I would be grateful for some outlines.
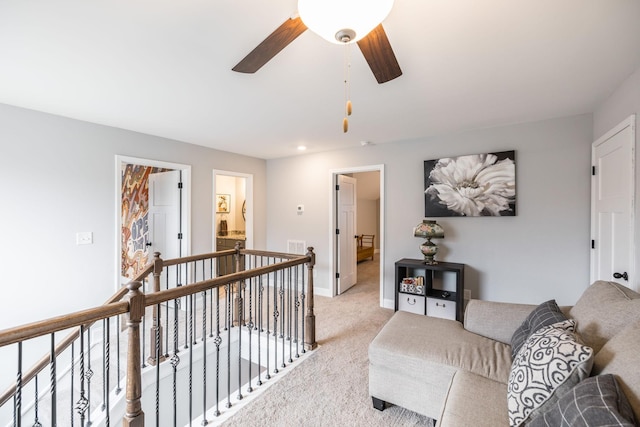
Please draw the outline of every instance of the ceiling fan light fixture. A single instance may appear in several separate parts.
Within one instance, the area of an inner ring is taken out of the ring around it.
[[[391,11],[394,1],[390,0],[298,0],[298,12],[303,23],[311,30],[329,42],[339,44],[356,42],[364,37],[385,19]]]

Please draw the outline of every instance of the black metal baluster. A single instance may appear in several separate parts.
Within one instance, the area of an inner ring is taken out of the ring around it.
[[[91,404],[91,379],[94,373],[91,368],[91,336],[90,327],[87,327],[87,369],[85,373],[87,384],[87,426],[91,424],[91,412],[90,408]]]
[[[252,386],[252,331],[254,327],[254,323],[253,302],[253,293],[254,279],[250,277],[249,282],[249,304],[248,308],[249,316],[249,320],[247,324],[246,323],[248,334],[248,358],[249,362],[248,367],[248,383],[247,392],[250,393],[253,391]]]
[[[173,426],[176,427],[177,425],[177,367],[180,362],[180,359],[178,355],[178,349],[179,345],[178,336],[178,318],[179,300],[175,298],[174,303],[174,318],[173,337],[174,335],[173,344],[173,355],[171,359],[171,363],[173,371],[173,416]]]
[[[75,360],[75,339],[71,345],[71,359],[70,382],[70,415],[71,427],[73,427],[75,422],[73,401],[74,403],[74,382]],[[55,414],[55,407],[56,406],[52,405],[52,421],[56,420],[53,415]]]
[[[155,381],[156,385],[155,390],[155,410],[156,426],[159,427],[160,425],[160,373],[161,357],[160,352],[161,333],[160,328],[154,328],[155,350],[155,375],[156,379]],[[161,322],[160,317],[161,304],[157,304],[156,309],[157,314],[158,316],[157,323],[159,326]]]
[[[216,287],[216,338],[214,339],[214,343],[216,346],[216,409],[214,413],[216,417],[220,415],[219,405],[220,399],[219,391],[220,379],[220,346],[222,339],[220,336],[220,287]]]
[[[39,406],[38,385],[38,377],[37,374],[34,378],[35,383],[34,384],[35,388],[34,405],[34,422],[33,427],[41,427],[42,425],[39,421],[39,416],[38,418],[39,410]],[[52,425],[56,425],[53,422]]]
[[[105,426],[108,427],[110,426],[110,402],[109,398],[110,386],[110,324],[110,318],[105,318],[103,324],[104,322],[104,382],[105,386],[104,388],[105,392],[104,399],[106,409],[105,420]]]
[[[267,328],[266,331],[266,373],[265,377],[267,380],[271,378],[269,368],[271,351],[270,353],[270,345],[271,341],[270,334],[271,333],[269,328],[271,319],[270,304],[270,278],[273,273],[267,274],[266,295],[266,304],[265,319]],[[266,261],[269,263],[269,260]]]
[[[115,391],[116,395],[120,393],[122,389],[120,385],[121,378],[120,373],[120,362],[121,358],[120,345],[120,316],[116,316],[116,375],[117,383]]]
[[[242,400],[243,396],[241,392],[242,382],[242,366],[241,362],[242,358],[242,335],[243,313],[243,297],[242,293],[244,292],[244,282],[237,282],[236,285],[238,288],[238,302],[237,306],[238,326],[238,388],[237,400]]]
[[[278,305],[278,271],[274,271],[274,280],[273,303],[274,307],[273,316],[273,326],[274,348],[274,368],[273,373],[279,373],[277,360],[278,358],[278,319],[280,315]]]
[[[302,275],[301,299],[302,312],[301,315],[301,332],[302,352],[303,354],[307,352],[304,346],[305,318],[305,291],[306,287],[305,278],[305,274]]]
[[[207,425],[208,423],[206,416],[207,407],[206,403],[207,381],[207,358],[206,343],[207,345],[206,336],[206,329],[207,315],[206,317],[207,309],[206,310],[207,302],[207,293],[205,290],[202,294],[202,322],[203,360],[203,387],[202,391],[203,397],[203,418],[202,425]],[[203,262],[203,281],[204,279],[204,260]]]
[[[184,310],[184,349],[190,348],[189,342],[190,340],[188,332],[189,321],[188,317],[189,313],[189,308],[187,298],[183,296],[186,307],[185,305]],[[178,281],[176,286],[181,287],[182,285],[180,280],[181,274],[180,276],[181,270],[181,264],[176,265],[177,279]]]
[[[299,304],[300,306],[299,297],[299,292],[298,285],[300,277],[300,266],[296,266],[295,274],[294,297],[295,313],[294,318],[295,322],[294,332],[296,346],[296,353],[295,357],[299,359],[299,338],[298,340],[299,332],[298,326],[299,316]]]
[[[232,407],[230,398],[231,386],[231,327],[227,332],[227,402],[226,407],[228,408]],[[226,322],[231,326],[231,307],[232,299],[230,289],[230,284],[226,283],[226,290],[227,294],[226,301],[227,308],[226,315]]]
[[[281,342],[282,354],[282,360],[281,367],[284,368],[285,366],[285,341],[284,332],[286,317],[286,311],[284,295],[285,295],[285,271],[281,269],[280,274],[280,287],[279,291],[280,301],[280,310],[282,317],[280,323],[280,331],[279,338],[283,341]]]
[[[166,315],[165,320],[165,344],[166,342],[165,351],[165,357],[169,358],[169,315],[170,302],[168,300],[165,304]],[[165,276],[165,289],[169,289],[169,268],[164,268]]]
[[[14,398],[14,426],[21,427],[22,409],[22,342],[18,342],[18,368],[16,378],[16,386]]]
[[[214,294],[213,290],[212,290],[209,295],[210,295],[210,308],[211,306],[210,315],[210,330],[209,337],[213,339],[213,329],[214,325],[213,314],[213,300]],[[213,279],[213,277],[214,269],[213,271],[214,259],[210,257],[210,279]]]
[[[262,359],[261,358],[261,347],[262,349],[261,340],[261,334],[263,331],[262,326],[263,322],[262,315],[263,291],[264,291],[263,280],[263,275],[258,277],[258,296],[257,311],[258,309],[257,319],[258,327],[257,325],[258,335],[258,377],[257,384],[258,386],[262,385],[261,374]]]
[[[51,425],[53,426],[57,425],[57,368],[57,361],[55,351],[55,333],[52,333],[50,341],[50,379],[51,409]]]
[[[291,267],[287,269],[288,283],[287,289],[288,301],[287,312],[288,322],[287,335],[287,339],[289,343],[289,355],[288,362],[291,363],[293,362],[292,358],[293,348],[292,350],[293,343],[291,334],[292,332],[292,316],[293,312],[292,295],[292,289],[293,285],[292,280],[292,269],[295,267]]]
[[[83,427],[85,426],[85,413],[88,407],[88,401],[85,395],[85,382],[84,341],[84,326],[80,326],[80,351],[79,349],[80,360],[79,371],[80,397],[76,405],[76,410],[80,417],[80,425]]]
[[[189,350],[189,365],[188,388],[189,403],[188,405],[189,421],[189,425],[191,425],[191,421],[193,418],[193,349],[194,345],[192,344]],[[193,314],[194,310],[194,306],[193,295],[189,294],[187,298],[188,300],[188,306],[186,311],[189,312],[189,335],[185,337],[185,341],[188,339],[189,342],[194,343]]]

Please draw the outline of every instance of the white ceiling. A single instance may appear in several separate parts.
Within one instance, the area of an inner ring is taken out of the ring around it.
[[[383,23],[404,75],[379,86],[357,47],[351,50],[351,96],[354,110],[347,135],[341,131],[344,106],[344,48],[327,42],[308,30],[254,75],[235,73],[230,69],[285,20],[296,13],[296,0],[0,0],[0,102],[267,159],[296,155],[296,146],[306,144],[310,152],[359,146],[362,140],[380,144],[476,128],[592,112],[614,89],[640,65],[640,0],[396,0],[393,10]]]

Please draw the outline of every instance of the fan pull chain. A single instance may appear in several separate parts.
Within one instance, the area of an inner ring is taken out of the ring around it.
[[[352,113],[352,104],[350,98],[350,43],[345,43],[345,81],[344,79],[345,87],[345,116],[343,120],[343,131],[345,134],[348,130],[348,120],[347,116],[350,116]]]

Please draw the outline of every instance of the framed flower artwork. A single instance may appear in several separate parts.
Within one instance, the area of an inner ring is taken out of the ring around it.
[[[231,196],[228,194],[217,194],[216,197],[216,213],[229,213],[230,211],[230,202]]]
[[[450,157],[424,161],[425,205],[425,217],[486,216],[516,216],[516,193],[515,150],[501,152]]]

